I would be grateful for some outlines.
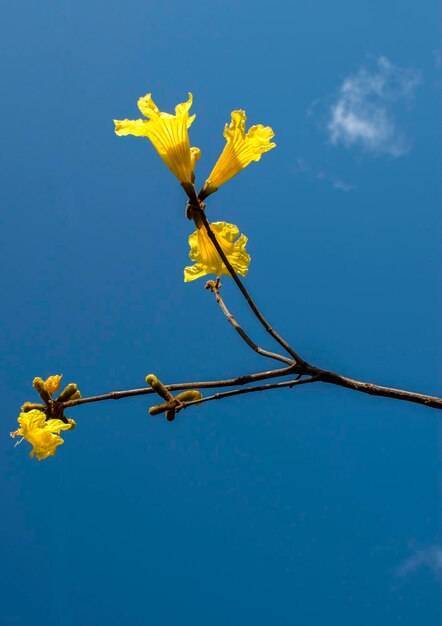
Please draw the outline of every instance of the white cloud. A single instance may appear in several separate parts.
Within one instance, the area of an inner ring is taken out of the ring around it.
[[[424,548],[418,551],[400,565],[397,571],[398,575],[404,576],[413,572],[423,566],[428,567],[437,573],[442,572],[442,546],[435,545]]]
[[[296,164],[290,168],[293,173],[302,173],[308,176],[312,180],[316,180],[323,181],[330,184],[334,189],[344,192],[355,191],[355,186],[347,182],[333,173],[323,169],[319,169],[306,159],[302,157],[297,159]]]
[[[393,110],[396,103],[409,104],[420,81],[420,74],[417,70],[397,67],[385,57],[379,57],[375,70],[371,72],[364,67],[360,68],[357,73],[344,79],[337,96],[329,108],[327,128],[330,140],[334,145],[341,144],[347,147],[358,146],[371,153],[387,153],[396,157],[405,154],[410,149],[410,142],[397,124]]]
[[[354,190],[355,188],[354,186],[340,179],[337,179],[333,181],[333,187],[344,192],[349,192]]]

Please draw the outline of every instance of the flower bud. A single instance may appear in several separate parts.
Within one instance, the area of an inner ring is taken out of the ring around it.
[[[176,396],[175,395],[175,400],[179,401],[180,402],[192,402],[198,400],[202,398],[202,394],[199,391],[195,390],[189,390],[181,393]],[[195,405],[199,407],[199,403]]]
[[[168,403],[164,403],[162,404],[156,405],[149,408],[149,414],[153,416],[161,414],[165,412],[169,409],[169,405]]]
[[[42,378],[39,377],[35,377],[33,381],[33,386],[39,394],[45,404],[49,404],[51,400],[51,396],[49,392],[47,391],[45,381],[44,382]]]
[[[164,399],[168,401],[174,400],[171,394],[159,379],[153,374],[149,374],[145,379],[147,384],[151,386],[154,391]]]
[[[166,420],[170,422],[175,420],[175,417],[176,413],[175,408],[169,408],[166,413]]]
[[[69,383],[65,388],[60,394],[57,399],[57,402],[63,402],[82,397],[78,389],[77,384],[73,383]]]
[[[21,410],[23,412],[28,412],[32,410],[38,410],[42,411],[46,408],[45,405],[37,403],[26,402],[22,405]]]

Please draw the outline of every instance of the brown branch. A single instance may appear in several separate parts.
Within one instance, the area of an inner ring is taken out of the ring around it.
[[[243,385],[273,378],[288,376],[298,372],[298,366],[289,367],[266,371],[235,377],[235,378],[211,381],[202,381],[172,384],[164,386],[171,392],[192,389],[214,388]],[[99,395],[80,398],[62,403],[64,409],[84,404],[108,400],[119,400],[124,398],[150,394],[154,393],[153,388],[142,388],[120,391],[115,391]]]
[[[355,380],[329,371],[323,370],[309,366],[307,369],[310,374],[318,375],[318,380],[327,383],[339,386],[370,395],[385,397],[414,403],[438,409],[442,409],[442,398],[394,388],[387,387],[367,382]]]
[[[242,328],[228,309],[223,299],[220,294],[220,285],[219,279],[216,281],[208,281],[206,284],[206,289],[209,289],[215,296],[216,301],[229,322],[249,347],[260,355],[283,362],[290,365],[294,365],[295,364],[294,360],[284,356],[264,349],[257,345],[253,341]]]
[[[204,211],[204,205],[188,193],[190,201],[187,207],[187,214],[189,218],[195,217],[201,221],[222,260],[255,316],[269,333],[293,358],[295,362],[281,355],[263,349],[253,342],[232,316],[220,295],[218,282],[209,281],[208,285],[215,295],[218,303],[230,323],[250,348],[261,355],[287,363],[289,367],[246,375],[224,380],[180,383],[165,386],[170,391],[225,387],[243,385],[268,379],[298,374],[298,379],[279,383],[244,388],[215,394],[194,402],[185,403],[185,406],[242,394],[314,382],[322,382],[339,386],[366,394],[406,401],[442,410],[442,398],[356,380],[311,365],[302,359],[290,345],[273,329],[261,313],[229,262],[210,227]],[[59,405],[64,409],[83,404],[107,400],[116,400],[134,396],[153,394],[152,388],[142,388],[115,392],[68,401]],[[310,377],[299,381],[299,376]]]
[[[223,399],[223,398],[255,392],[259,392],[274,389],[287,387],[290,388],[304,384],[315,382],[320,378],[313,376],[312,377],[303,379],[295,379],[278,383],[269,384],[263,385],[232,390],[230,391],[217,393],[210,396],[207,396],[197,400],[187,402],[183,402],[183,409],[193,405],[198,405],[204,402]]]
[[[302,359],[287,342],[274,331],[262,315],[245,287],[232,267],[217,240],[211,228],[204,211],[204,206],[192,206],[190,213],[194,211],[201,220],[209,236],[217,251],[253,312],[266,329],[295,360],[299,368],[299,375],[312,375],[316,380],[354,390],[363,393],[411,402],[438,409],[442,409],[442,398],[383,386],[362,381],[358,381],[311,365]],[[227,318],[244,340],[253,350],[265,356],[269,356],[252,341],[238,325],[228,310],[219,293],[212,289],[215,294],[218,303],[221,307]]]
[[[307,364],[301,357],[277,332],[269,323],[259,310],[246,288],[228,260],[217,240],[215,235],[211,229],[203,208],[199,205],[189,204],[187,210],[187,214],[192,216],[192,213],[200,218],[209,237],[234,281],[238,287],[255,316],[265,329],[295,360],[301,366]]]
[[[257,391],[282,387],[289,387],[295,384],[302,384],[306,382],[321,382],[338,386],[366,394],[406,401],[437,409],[442,409],[442,398],[418,393],[400,389],[387,387],[367,382],[355,380],[332,372],[311,366],[304,368],[295,365],[290,367],[271,370],[224,380],[210,381],[200,381],[165,385],[170,392],[191,389],[205,389],[243,385],[273,378],[288,376],[294,373],[310,376],[306,379],[286,381],[276,384],[252,387],[223,394],[218,394],[201,399],[207,402],[207,398],[215,399]],[[108,400],[117,400],[133,396],[148,395],[154,393],[151,388],[142,388],[122,391],[116,391],[105,394],[77,399],[61,403],[63,409],[69,408],[83,404]]]

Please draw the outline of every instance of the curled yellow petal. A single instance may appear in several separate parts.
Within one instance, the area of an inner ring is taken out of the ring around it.
[[[138,107],[142,114],[149,120],[114,120],[115,126],[115,133],[120,136],[127,135],[144,136],[150,139],[160,156],[175,176],[182,182],[192,184],[194,180],[194,170],[196,161],[200,155],[199,149],[190,147],[188,129],[194,120],[196,115],[189,116],[189,111],[192,104],[192,95],[190,92],[187,102],[179,104],[175,107],[175,115],[160,111],[152,99],[150,93],[138,100]]]
[[[59,390],[60,384],[62,377],[62,375],[54,375],[48,377],[45,382],[45,386],[47,391],[51,394],[55,393]]]
[[[114,120],[115,128],[115,133],[120,136],[128,136],[126,135],[141,136],[148,137],[148,133],[147,129],[149,122],[146,120],[139,119],[137,120],[130,120],[127,119],[123,120]]]
[[[75,427],[75,423],[72,419],[67,423],[57,419],[46,420],[46,415],[42,411],[36,410],[32,410],[28,412],[21,413],[18,419],[20,429],[10,433],[12,437],[20,436],[27,440],[33,447],[30,453],[31,458],[35,456],[40,460],[55,455],[57,447],[65,442],[58,434],[63,430],[69,430]]]
[[[247,133],[245,132],[246,122],[246,113],[240,109],[232,112],[230,125],[225,125],[224,136],[227,143],[204,186],[202,196],[206,197],[248,165],[253,161],[259,161],[262,154],[274,148],[277,144],[270,142],[274,135],[273,130],[260,124],[251,127]]]
[[[208,274],[215,274],[219,277],[223,274],[229,274],[229,273],[207,233],[203,225],[190,235],[189,240],[190,249],[189,258],[196,263],[184,269],[184,281],[189,282]],[[239,230],[237,226],[224,222],[217,222],[210,224],[210,226],[225,255],[235,271],[239,274],[243,276],[247,275],[250,258],[245,248],[247,241],[247,237],[243,234],[239,236]]]

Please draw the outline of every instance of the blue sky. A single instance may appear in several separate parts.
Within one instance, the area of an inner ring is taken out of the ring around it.
[[[207,204],[209,219],[233,222],[248,236],[252,261],[246,284],[272,323],[309,361],[357,378],[440,395],[440,111],[441,39],[438,4],[417,2],[277,1],[261,9],[253,2],[71,2],[42,2],[6,3],[2,13],[3,121],[1,161],[2,387],[1,491],[2,624],[49,626],[103,625],[307,625],[439,624],[441,615],[441,429],[436,411],[329,387],[304,386],[294,390],[234,398],[181,413],[173,424],[147,415],[147,398],[87,405],[69,413],[78,423],[54,458],[40,463],[29,458],[26,443],[16,448],[8,436],[23,401],[33,399],[32,378],[57,373],[78,384],[84,395],[142,386],[146,373],[154,372],[166,382],[222,378],[266,369],[269,363],[248,350],[226,323],[202,281],[183,284],[191,225],[184,217],[185,195],[147,140],[114,136],[112,119],[137,118],[136,99],[150,91],[162,110],[170,111],[192,91],[196,116],[190,141],[203,150],[196,177],[202,184],[225,143],[221,132],[233,109],[245,108],[250,124],[262,123],[273,127],[277,147],[220,189]],[[275,348],[252,319],[228,277],[223,279],[223,291],[230,308],[258,343]]]

